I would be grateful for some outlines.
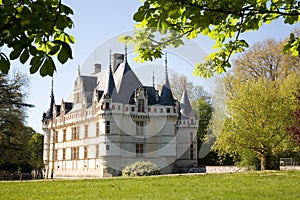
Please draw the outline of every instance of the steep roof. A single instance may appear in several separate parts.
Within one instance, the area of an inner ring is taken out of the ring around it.
[[[53,83],[53,79],[52,77],[51,88],[50,103],[50,104],[49,108],[47,112],[43,114],[43,118],[42,120],[52,119],[53,117],[53,107],[55,104],[54,94],[53,85],[54,85]]]
[[[169,78],[168,80],[167,65],[167,53],[164,55],[166,56],[165,61],[165,83],[163,85],[160,97],[159,104],[161,105],[174,106],[175,104],[175,103],[172,92],[170,87]]]
[[[182,96],[180,103],[181,109],[184,114],[188,115],[192,112],[192,108],[190,103],[189,98],[187,94],[186,90],[184,90]]]
[[[184,90],[182,96],[181,100],[180,101],[179,115],[179,119],[188,119],[190,115],[192,112],[192,108],[190,103],[189,98],[187,94],[186,90]]]
[[[132,103],[132,102],[134,95],[135,90],[142,85],[140,81],[130,67],[125,56],[125,58],[124,62],[120,64],[115,73],[114,76],[115,77],[116,89],[118,96],[118,101],[122,103]]]
[[[154,87],[146,86],[144,86],[144,88],[147,92],[148,96],[148,105],[153,105],[158,104],[157,98],[156,97],[158,96],[157,91]]]
[[[113,74],[112,75],[111,60],[110,63],[108,71],[108,78],[105,86],[104,93],[104,97],[116,97],[116,95],[112,95],[115,93],[115,84]]]

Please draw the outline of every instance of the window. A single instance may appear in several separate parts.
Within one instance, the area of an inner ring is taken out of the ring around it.
[[[63,142],[67,141],[66,140],[66,129],[64,129],[63,132]]]
[[[96,126],[96,136],[99,136],[100,134],[99,123],[97,121]]]
[[[143,135],[143,130],[144,122],[142,121],[136,121],[136,135],[140,135],[139,136]]]
[[[136,157],[143,157],[143,155],[144,149],[143,144],[136,144]]]
[[[121,108],[119,104],[118,106],[118,110],[122,109]]]
[[[99,156],[99,145],[100,144],[96,145],[96,153],[95,157],[98,158]]]
[[[88,157],[88,147],[84,147],[84,159],[87,159]]]
[[[78,140],[79,138],[79,127],[72,127],[72,140]]]
[[[54,161],[57,161],[58,157],[58,152],[57,148],[54,152]]]
[[[144,105],[145,107],[144,103],[144,99],[138,99],[138,112],[144,112]]]
[[[112,105],[112,110],[115,110],[115,105]]]
[[[193,134],[193,132],[190,132],[190,143],[193,143],[194,139]]]
[[[107,110],[111,109],[110,108],[110,104],[107,102],[106,101],[105,108]]]
[[[62,160],[66,160],[66,149],[63,149],[63,156]]]
[[[160,113],[163,113],[163,108],[161,108],[160,111]]]
[[[110,150],[110,145],[106,145],[106,150]]]
[[[194,124],[194,119],[191,119],[191,124]]]
[[[58,142],[58,131],[54,131],[54,143]]]
[[[75,147],[71,149],[71,159],[74,160],[79,159],[79,147]]]
[[[148,108],[148,112],[151,112],[151,108],[149,106]]]
[[[105,124],[105,132],[106,134],[110,134],[110,121],[106,121]]]
[[[128,107],[125,107],[125,111],[128,112]]]
[[[154,113],[158,112],[157,111],[157,108],[154,108]]]
[[[85,124],[84,128],[85,132],[85,138],[88,138],[88,124]]]
[[[131,107],[131,112],[134,112],[135,109],[133,108],[135,107]]]
[[[194,159],[194,150],[192,149],[190,149],[190,159]]]
[[[167,113],[170,113],[170,108],[168,108],[166,109]]]

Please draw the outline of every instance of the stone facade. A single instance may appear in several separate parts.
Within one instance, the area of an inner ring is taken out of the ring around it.
[[[166,80],[161,93],[153,87],[142,85],[128,64],[125,52],[125,56],[121,54],[114,54],[108,69],[101,71],[101,65],[95,65],[95,72],[88,76],[81,75],[79,71],[75,82],[71,100],[67,102],[62,101],[60,105],[56,105],[52,88],[50,107],[48,112],[44,113],[42,123],[44,134],[44,149],[45,177],[97,177],[118,176],[126,165],[142,160],[152,162],[161,168],[161,173],[171,173],[174,167],[185,167],[197,164],[197,123],[185,91],[180,102],[174,99],[169,84],[166,65]]]

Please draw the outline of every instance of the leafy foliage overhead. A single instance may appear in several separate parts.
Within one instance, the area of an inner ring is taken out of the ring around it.
[[[208,58],[202,63],[198,64],[194,73],[201,76],[209,77],[215,72],[220,73],[225,72],[227,68],[231,67],[230,58],[234,53],[243,52],[248,46],[247,41],[241,39],[241,34],[248,31],[255,31],[259,29],[263,23],[268,23],[283,18],[285,24],[295,24],[300,20],[299,1],[295,0],[290,0],[286,1],[280,0],[251,0],[247,1],[241,0],[184,0],[180,1],[166,0],[145,0],[143,4],[134,15],[133,18],[137,23],[137,30],[134,36],[125,36],[121,38],[121,41],[134,44],[136,53],[138,53],[137,61],[142,61],[151,60],[162,57],[162,50],[168,46],[178,47],[183,44],[183,38],[194,39],[200,34],[208,36],[215,41],[215,52],[210,54]],[[293,55],[299,55],[300,49],[300,38],[291,32],[290,38],[284,47],[284,52],[292,52]],[[159,38],[155,33],[160,32]]]
[[[8,73],[10,66],[10,60],[18,59],[24,65],[30,58],[30,73],[36,73],[38,70],[41,76],[52,75],[56,68],[54,62],[53,57],[57,57],[59,62],[63,65],[68,59],[72,59],[72,52],[70,44],[75,42],[75,38],[64,31],[68,28],[72,28],[73,22],[69,16],[73,14],[72,9],[61,3],[61,0],[51,0],[47,1],[41,0],[37,0],[33,1],[29,0],[0,0],[0,71],[4,73]],[[5,51],[3,51],[3,47],[5,47]]]

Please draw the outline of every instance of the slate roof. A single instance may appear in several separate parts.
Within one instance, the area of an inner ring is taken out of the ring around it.
[[[182,96],[180,103],[180,111],[179,109],[181,116],[180,114],[181,119],[183,119],[188,118],[192,111],[192,108],[190,103],[189,98],[187,94],[186,90],[184,90]]]
[[[160,97],[159,104],[162,105],[171,106],[175,106],[175,103],[173,95],[171,90],[169,81],[168,77],[167,68],[167,56],[166,54],[165,63],[165,84],[163,85]]]

